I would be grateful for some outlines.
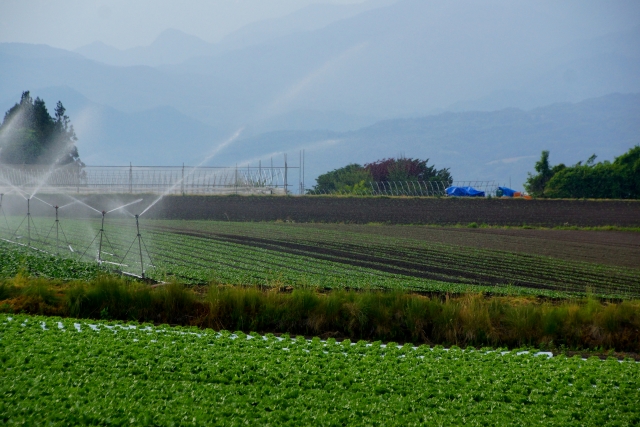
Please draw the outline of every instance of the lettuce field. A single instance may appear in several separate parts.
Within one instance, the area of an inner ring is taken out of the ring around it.
[[[8,241],[25,243],[25,230],[18,228],[20,217],[9,217],[0,248],[7,260],[0,272],[5,276],[22,268],[34,274],[65,278],[98,274],[96,266],[81,266],[94,262],[98,255],[99,237],[103,237],[101,259],[107,261],[102,267],[141,274],[140,251],[146,276],[159,280],[176,280],[191,284],[218,283],[278,286],[367,289],[401,289],[426,292],[466,292],[471,291],[561,297],[590,293],[605,297],[634,298],[640,296],[640,269],[637,264],[640,248],[636,233],[547,230],[521,230],[508,234],[500,230],[445,229],[432,230],[424,226],[350,225],[276,223],[240,223],[216,221],[149,220],[141,221],[142,243],[139,248],[134,221],[115,218],[106,220],[103,236],[99,236],[100,221],[68,219],[62,221],[64,236],[58,238],[58,250],[51,232],[52,220],[37,217],[36,231],[31,230],[31,245],[46,252],[33,251]],[[46,254],[60,251],[61,257],[80,263],[59,264]],[[50,261],[56,263],[55,268],[46,267]],[[40,260],[34,263],[30,261],[34,256]]]
[[[0,418],[4,424],[45,425],[397,425],[637,425],[640,421],[640,365],[632,361],[569,358],[530,351],[479,350],[358,342],[266,336],[185,328],[4,314],[0,316]]]

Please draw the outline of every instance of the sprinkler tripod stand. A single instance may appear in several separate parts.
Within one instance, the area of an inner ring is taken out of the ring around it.
[[[0,193],[0,212],[3,216],[6,224],[7,231],[11,232],[10,231],[10,227],[5,213],[2,207],[4,193]]]
[[[59,223],[58,210],[59,208],[56,204],[55,207],[55,216],[56,236],[56,254],[59,254]]]
[[[101,213],[102,217],[101,222],[101,227],[100,229],[83,254],[81,255],[79,259],[82,259],[91,246],[98,236],[100,237],[99,242],[97,259],[96,259],[99,264],[105,263],[117,265],[123,265],[123,264],[107,261],[102,259],[102,254],[103,238],[110,247],[111,247],[112,253],[111,255],[115,257],[115,251],[108,238],[105,232],[104,227],[105,216],[107,212],[103,210]]]
[[[142,238],[139,227],[139,216],[141,215],[135,214],[136,225],[136,229],[137,233],[129,248],[127,252],[123,258],[123,263],[126,257],[130,251],[137,239],[139,250],[139,254],[141,266],[141,274],[140,278],[145,279],[145,274],[143,258],[143,254],[142,247],[144,246],[145,250],[150,261],[150,266],[154,267],[151,257],[144,241]]]
[[[30,225],[31,220],[30,211],[30,199],[31,198],[27,199],[27,220],[28,240],[28,246],[31,246],[31,242]]]
[[[99,264],[102,260],[101,257],[102,249],[102,245],[104,233],[104,225],[105,215],[106,213],[103,209],[102,213],[101,228],[99,232],[100,237],[98,255],[98,259],[97,257]]]
[[[71,252],[75,252],[71,246],[68,241],[60,223],[58,213],[59,208],[56,204],[54,207],[55,211],[55,221],[46,237],[45,236],[45,241],[47,240],[53,229],[55,226],[56,232],[56,255],[59,255],[60,244],[59,243],[59,232],[61,232],[65,240],[67,246]]]
[[[14,233],[12,237],[17,239],[23,236],[16,236],[20,228],[26,219],[27,225],[27,246],[31,248],[31,227],[33,226],[34,231],[39,238],[40,236],[37,230],[37,228],[31,216],[30,211],[30,202],[31,198],[27,198],[27,213],[25,217],[20,224]]]

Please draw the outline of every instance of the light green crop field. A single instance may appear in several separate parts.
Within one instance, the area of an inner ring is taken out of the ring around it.
[[[59,252],[62,258],[95,264],[101,237],[103,267],[141,275],[141,251],[146,276],[159,280],[176,280],[184,283],[201,284],[216,282],[228,284],[361,289],[401,289],[426,292],[478,292],[555,297],[583,296],[588,292],[601,297],[640,298],[640,269],[631,267],[534,254],[516,250],[502,250],[498,243],[489,248],[477,246],[478,241],[488,241],[495,236],[458,234],[457,240],[418,238],[427,229],[423,227],[375,226],[269,223],[234,223],[230,222],[147,220],[141,222],[142,239],[139,244],[134,221],[115,218],[106,221],[103,237],[99,233],[100,221],[68,219],[60,222],[65,232],[59,234],[57,248],[52,219],[36,218],[31,233],[31,245],[49,253]],[[7,254],[21,252],[20,256],[0,267],[0,273],[6,277],[20,269],[20,261],[28,271],[31,264],[45,268],[46,261],[29,262],[32,257],[46,258],[47,254],[0,240],[0,252]],[[25,226],[18,217],[11,217],[2,238],[23,244],[27,242]],[[73,277],[73,270],[83,277],[99,273],[94,269],[73,264],[58,274],[61,278]],[[525,238],[515,241],[520,247],[535,244],[543,248],[556,242]],[[636,254],[630,251],[625,257],[632,257]],[[602,245],[608,251],[616,248]],[[31,273],[40,274],[35,267]],[[556,250],[562,253],[564,246]]]
[[[324,425],[524,425],[605,425],[628,426],[640,424],[640,364],[630,361],[551,357],[545,354],[418,347],[373,343],[327,340],[236,334],[198,329],[2,314],[0,318],[0,419],[4,425]]]

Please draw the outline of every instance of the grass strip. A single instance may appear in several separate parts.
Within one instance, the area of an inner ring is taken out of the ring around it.
[[[275,332],[332,337],[480,347],[485,346],[514,348],[528,345],[543,349],[566,348],[640,352],[640,301],[604,302],[591,298],[557,301],[523,297],[506,297],[471,294],[453,296],[446,294],[418,295],[398,290],[388,292],[343,290],[322,292],[315,288],[277,288],[212,285],[195,289],[176,283],[153,287],[116,277],[104,276],[90,281],[66,283],[19,275],[14,278],[0,282],[0,311],[176,324],[246,331]]]

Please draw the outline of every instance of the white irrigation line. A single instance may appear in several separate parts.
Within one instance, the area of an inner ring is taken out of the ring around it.
[[[155,328],[151,326],[139,327],[135,325],[107,324],[96,324],[84,322],[85,323],[72,323],[77,333],[88,331],[98,332],[103,331],[109,331],[115,334],[120,330],[126,331],[145,332],[147,336],[156,333],[161,333],[183,335],[192,335],[199,338],[206,337],[212,337],[216,339],[223,338],[226,336],[218,331],[213,334],[205,332],[200,333],[177,330]],[[514,352],[508,351],[500,351],[500,356],[513,355],[518,356],[531,354],[535,357],[541,356],[545,356],[549,359],[555,357],[552,352],[544,351],[537,351],[533,353],[527,350]],[[476,352],[482,355],[498,352],[496,350],[481,351],[477,350],[457,349],[462,352]],[[66,332],[64,322],[56,321],[57,328]],[[40,327],[46,331],[50,331],[45,321],[40,321]],[[234,340],[240,337],[232,332],[231,334],[225,337]],[[246,339],[250,340],[258,337],[246,333]],[[282,342],[286,339],[279,336],[273,336],[277,341]],[[297,344],[299,341],[295,338],[290,338],[291,344]],[[330,344],[325,340],[320,340],[324,348]],[[14,320],[10,315],[6,319],[5,324]],[[264,335],[259,335],[265,342],[270,338]],[[21,326],[26,327],[29,319],[25,319]],[[380,344],[380,348],[386,349],[388,344]],[[282,347],[281,351],[290,351],[289,347]],[[343,342],[337,341],[333,344],[342,346]],[[411,346],[412,351],[418,350],[418,346]],[[365,343],[366,347],[372,347],[373,343]],[[306,343],[310,344],[313,340],[305,339]],[[398,350],[405,347],[402,345],[397,345]],[[441,350],[450,351],[450,348],[441,348]],[[436,349],[433,347],[428,347],[432,352]],[[421,355],[417,357],[423,360],[425,356]],[[357,345],[357,343],[351,342],[351,346]],[[400,355],[399,358],[404,358],[406,355]],[[327,354],[330,352],[323,350],[323,353]],[[621,363],[627,360],[617,360]],[[137,337],[132,340],[138,342]],[[149,340],[154,343],[158,340]],[[636,364],[640,364],[640,361],[635,361]],[[342,352],[346,357],[348,353]],[[582,358],[583,362],[588,359]],[[308,353],[310,350],[304,349]],[[383,353],[381,357],[386,356]]]
[[[21,246],[35,250],[44,253],[48,255],[55,256],[55,255],[42,249],[36,247],[21,243],[12,240],[1,238],[0,237],[0,241],[4,241],[13,244]],[[23,236],[18,236],[21,237]]]

